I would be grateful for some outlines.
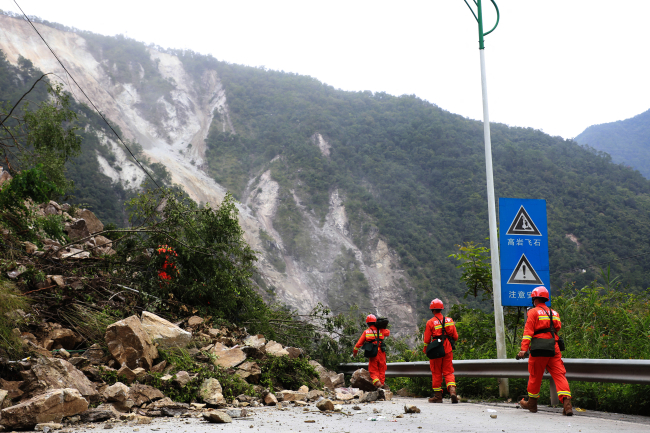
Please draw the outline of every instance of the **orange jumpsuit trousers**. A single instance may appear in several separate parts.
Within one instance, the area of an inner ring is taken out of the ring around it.
[[[563,363],[560,350],[557,342],[558,338],[557,333],[561,328],[561,322],[559,314],[542,303],[528,311],[521,347],[521,351],[528,351],[532,340],[536,338],[540,338],[551,339],[555,334],[555,355],[551,357],[536,357],[530,356],[528,363],[529,376],[528,387],[527,389],[529,397],[539,398],[539,393],[544,370],[548,370],[555,383],[559,400],[563,403],[564,397],[571,397],[569,384],[566,378],[566,370]],[[549,330],[551,325],[555,331],[553,335],[551,332],[539,332],[535,335],[535,331]]]
[[[442,381],[444,376],[447,387],[456,385],[453,364],[453,353],[449,338],[453,338],[454,342],[458,340],[458,334],[453,320],[449,317],[444,317],[444,324],[445,334],[448,338],[444,340],[445,356],[437,359],[430,359],[430,367],[432,374],[432,385],[433,391],[442,391]],[[425,346],[424,351],[426,354],[426,346],[434,337],[438,337],[442,335],[443,322],[443,315],[439,312],[427,322],[425,330],[424,339]]]
[[[382,350],[380,345],[378,349],[378,355],[369,359],[368,370],[374,385],[379,386],[385,384],[385,373],[387,368],[386,361],[386,353]],[[363,333],[354,348],[354,354],[356,355],[357,351],[367,342],[372,342],[377,339],[382,340],[390,335],[390,330],[386,329],[382,329],[378,330],[374,328],[368,328]]]

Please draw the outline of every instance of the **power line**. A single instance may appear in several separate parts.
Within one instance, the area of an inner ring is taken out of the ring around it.
[[[98,114],[105,122],[120,142],[133,158],[134,160],[141,169],[151,180],[155,184],[157,188],[161,188],[151,175],[144,167],[114,129],[112,126],[100,111],[68,70],[51,47],[19,5],[16,0],[13,1],[21,11],[23,15],[50,51],[67,74],[72,80],[89,102]]]

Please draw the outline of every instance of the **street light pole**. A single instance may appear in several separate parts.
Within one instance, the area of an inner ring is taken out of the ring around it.
[[[494,0],[490,0],[497,12],[497,20],[493,28],[485,34],[483,30],[482,9],[481,0],[473,0],[477,7],[477,14],[466,0],[464,0],[478,23],[482,93],[486,168],[487,191],[489,219],[489,229],[492,275],[497,353],[497,358],[502,359],[506,358],[505,332],[502,301],[501,300],[501,285],[498,241],[493,173],[490,129],[488,103],[485,61],[484,37],[496,29],[499,22],[499,10]],[[508,378],[500,378],[499,383],[500,397],[507,397],[509,392]]]

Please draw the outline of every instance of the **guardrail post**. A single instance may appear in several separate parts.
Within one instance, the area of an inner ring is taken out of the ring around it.
[[[556,406],[554,405],[559,405],[559,398],[558,398],[556,386],[554,381],[551,377],[550,380],[550,399],[551,405]]]

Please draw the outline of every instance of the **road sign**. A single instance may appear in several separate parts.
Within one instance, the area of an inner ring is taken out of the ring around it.
[[[535,287],[544,285],[550,291],[550,281],[546,200],[499,198],[500,246],[501,298],[503,306],[532,306],[530,294]]]

